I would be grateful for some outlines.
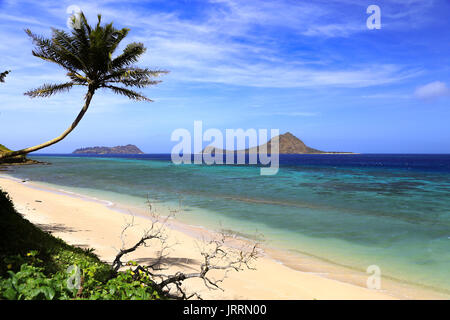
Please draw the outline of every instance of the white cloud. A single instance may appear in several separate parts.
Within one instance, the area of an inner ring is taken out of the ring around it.
[[[439,81],[435,81],[422,86],[421,86],[417,88],[416,89],[414,93],[415,97],[425,100],[431,100],[439,98],[439,97],[450,96],[450,88],[444,83]]]

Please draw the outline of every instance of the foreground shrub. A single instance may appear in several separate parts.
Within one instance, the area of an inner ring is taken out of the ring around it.
[[[71,246],[47,232],[43,231],[22,217],[15,209],[7,194],[0,190],[0,229],[2,233],[0,239],[0,299],[28,300],[37,299],[51,300],[56,299],[160,299],[159,295],[152,287],[152,281],[147,277],[136,275],[130,270],[123,272],[114,272],[109,265],[99,260],[92,249],[83,249]]]

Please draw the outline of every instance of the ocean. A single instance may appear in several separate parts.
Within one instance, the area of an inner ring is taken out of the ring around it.
[[[446,293],[450,293],[450,155],[388,154],[316,155],[280,155],[280,171],[274,176],[261,176],[258,165],[175,165],[170,160],[170,155],[152,155],[92,156],[68,155],[32,155],[33,159],[48,162],[52,165],[16,166],[8,174],[20,178],[47,184],[65,190],[131,206],[144,206],[147,197],[162,210],[183,209],[176,219],[186,223],[216,230],[223,227],[248,238],[262,233],[268,246],[321,258],[332,263],[363,271],[370,265],[377,265],[384,275],[394,279]]]

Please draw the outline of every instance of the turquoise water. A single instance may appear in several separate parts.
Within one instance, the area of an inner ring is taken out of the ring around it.
[[[264,235],[270,245],[317,256],[342,265],[364,270],[370,265],[378,265],[384,275],[448,292],[450,288],[450,156],[389,156],[385,155],[301,156],[282,159],[279,173],[274,176],[260,176],[257,166],[234,166],[174,165],[166,157],[145,155],[139,158],[59,157],[34,157],[39,160],[51,162],[51,165],[16,167],[10,174],[17,177],[63,186],[62,188],[125,204],[143,205],[148,195],[158,205],[176,207],[181,201],[184,212],[177,217],[182,221],[211,228],[220,227],[251,235],[256,230]]]

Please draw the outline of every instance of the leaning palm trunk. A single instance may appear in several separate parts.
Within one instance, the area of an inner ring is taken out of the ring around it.
[[[78,124],[88,109],[93,96],[96,89],[89,88],[89,89],[85,97],[85,102],[83,107],[76,118],[73,122],[70,127],[65,130],[61,135],[53,139],[41,144],[31,147],[15,151],[7,152],[0,156],[0,160],[13,157],[18,156],[25,155],[31,152],[34,152],[52,145],[64,139]]]
[[[161,70],[151,70],[147,68],[140,68],[133,65],[146,50],[142,43],[129,43],[121,54],[113,58],[113,54],[123,39],[127,36],[129,29],[115,29],[111,23],[104,26],[101,25],[101,18],[99,14],[97,26],[93,27],[89,25],[83,13],[79,13],[78,22],[73,17],[73,28],[70,34],[62,30],[54,29],[52,38],[48,39],[34,34],[29,30],[25,31],[32,39],[36,47],[32,52],[33,55],[46,61],[53,62],[66,70],[70,81],[59,84],[45,84],[39,88],[24,93],[31,97],[47,97],[59,92],[70,90],[74,86],[87,86],[88,90],[85,97],[85,103],[77,117],[70,127],[59,136],[42,144],[12,152],[7,152],[0,156],[0,162],[6,158],[25,155],[52,145],[64,139],[78,124],[85,114],[96,90],[102,88],[112,90],[115,94],[120,94],[137,101],[153,101],[140,93],[129,88],[144,88],[161,82],[153,78],[168,72]],[[2,79],[6,73],[2,73]]]

